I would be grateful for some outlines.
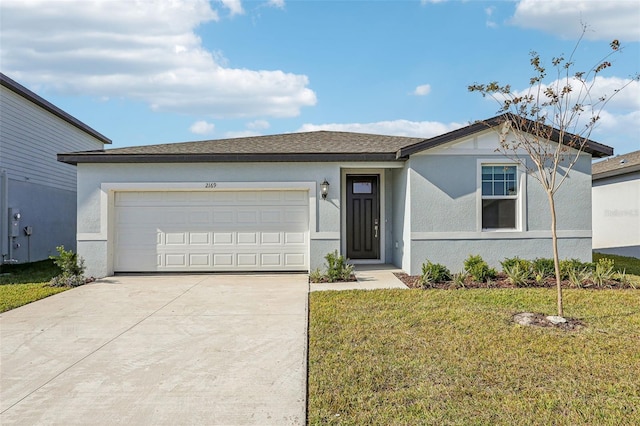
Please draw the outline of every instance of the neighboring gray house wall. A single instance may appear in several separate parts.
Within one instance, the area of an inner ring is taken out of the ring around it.
[[[62,150],[91,150],[102,149],[104,144],[111,141],[1,73],[0,97],[0,248],[2,257],[0,262],[25,262],[42,260],[56,254],[55,246],[62,245],[71,250],[76,250],[76,171],[74,167],[57,161],[56,154]],[[18,210],[21,218],[17,221],[14,216]],[[30,237],[25,231],[26,226],[31,229]]]
[[[593,165],[593,183],[592,187],[593,207],[593,249],[598,252],[640,258],[640,151],[614,157]]]

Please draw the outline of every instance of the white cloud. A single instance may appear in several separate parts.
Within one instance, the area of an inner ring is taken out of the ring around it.
[[[429,94],[431,90],[431,86],[428,84],[424,84],[416,87],[413,93],[414,95],[419,96],[425,96]]]
[[[486,26],[490,28],[495,28],[497,27],[497,23],[490,18],[492,17],[494,10],[495,12],[495,8],[494,6],[490,6],[490,7],[485,8],[485,13],[487,17],[486,22]]]
[[[270,127],[270,123],[268,121],[264,120],[257,120],[247,123],[247,128],[257,130],[264,130],[269,128]]]
[[[270,6],[272,6],[278,8],[284,8],[285,6],[285,0],[270,0],[266,3]]]
[[[244,14],[244,11],[240,0],[219,0],[225,7],[229,9],[231,16],[239,14]]]
[[[60,0],[1,0],[0,11],[2,16],[0,60],[4,73],[20,82],[37,90],[47,88],[64,95],[87,95],[99,98],[127,98],[146,103],[154,110],[176,112],[221,118],[258,116],[289,117],[299,115],[301,107],[316,105],[316,95],[309,87],[307,76],[277,70],[263,71],[229,67],[221,52],[209,52],[193,30],[200,25],[220,19],[207,0],[159,0],[151,2]],[[226,3],[230,10],[238,10],[236,4]]]
[[[511,23],[521,27],[537,29],[569,39],[575,39],[581,35],[581,21],[589,26],[589,30],[585,35],[586,39],[601,40],[608,40],[618,39],[628,41],[640,41],[640,26],[638,22],[640,15],[637,0],[610,0],[606,1],[580,0],[558,0],[550,1],[528,0],[522,0],[517,3],[515,14],[511,19]]]
[[[197,134],[204,135],[213,133],[215,128],[215,124],[202,120],[201,120],[192,124],[189,129],[192,133]]]
[[[465,126],[467,124],[459,123],[445,123],[425,121],[418,122],[406,120],[394,120],[369,123],[345,123],[341,124],[337,123],[327,124],[305,124],[296,131],[301,132],[305,132],[323,130],[353,132],[399,136],[419,137],[428,138],[440,135]]]

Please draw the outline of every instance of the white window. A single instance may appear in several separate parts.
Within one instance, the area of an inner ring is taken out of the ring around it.
[[[481,164],[481,225],[483,230],[518,229],[518,166],[511,164]]]

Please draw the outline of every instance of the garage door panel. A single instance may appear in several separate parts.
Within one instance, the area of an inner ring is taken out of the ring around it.
[[[217,225],[234,224],[234,211],[230,209],[226,210],[220,209],[219,208],[213,211],[213,225]]]
[[[298,191],[176,192],[159,193],[134,192],[116,193],[116,218],[114,266],[116,271],[170,271],[299,270],[308,268],[308,239],[309,235],[308,202],[308,191]]]
[[[187,239],[186,233],[166,233],[165,236],[165,244],[168,245],[186,245]]]
[[[211,255],[204,253],[190,253],[189,256],[189,265],[195,267],[207,267],[211,266]]]
[[[215,253],[213,256],[213,268],[220,268],[225,269],[234,266],[234,253]]]
[[[285,244],[290,245],[296,244],[300,245],[302,244],[306,244],[306,234],[302,232],[285,232],[284,235],[284,240]]]
[[[214,232],[213,235],[213,244],[216,245],[226,245],[233,244],[234,242],[234,233],[232,232]]]
[[[278,245],[282,244],[282,236],[280,232],[262,232],[261,235],[261,243],[269,245],[270,244],[274,244]]]
[[[237,253],[237,265],[240,267],[253,267],[257,268],[259,266],[258,261],[258,255],[255,253]]]
[[[183,253],[170,253],[164,255],[165,263],[166,268],[178,267],[186,267],[187,265],[186,260],[187,256]]]
[[[253,232],[241,232],[237,233],[237,244],[240,245],[254,245],[258,243],[257,233]]]
[[[211,234],[207,232],[191,232],[189,235],[189,244],[192,245],[210,245],[211,243]]]
[[[286,253],[285,256],[285,261],[287,265],[291,266],[304,267],[306,264],[306,260],[304,255],[299,253]]]

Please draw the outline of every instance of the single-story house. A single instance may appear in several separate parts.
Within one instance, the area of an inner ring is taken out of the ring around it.
[[[636,151],[610,158],[593,164],[592,171],[593,241],[593,249],[598,252],[640,258],[640,151]]]
[[[546,195],[537,182],[513,161],[496,152],[500,137],[487,125],[496,125],[503,119],[502,115],[430,139],[327,131],[320,131],[169,144],[58,154],[59,161],[78,166],[78,253],[86,259],[87,273],[99,277],[119,272],[180,271],[308,271],[323,266],[325,254],[337,250],[355,263],[392,263],[410,274],[418,274],[425,259],[447,265],[452,271],[461,271],[464,258],[477,253],[494,266],[506,257],[551,257],[550,224]],[[561,256],[591,260],[591,159],[613,154],[610,147],[589,141],[557,198],[559,244]]]
[[[0,263],[21,263],[42,260],[57,254],[56,247],[62,245],[67,249],[76,250],[76,168],[57,161],[57,153],[63,151],[102,150],[111,140],[0,72]]]

